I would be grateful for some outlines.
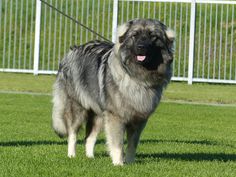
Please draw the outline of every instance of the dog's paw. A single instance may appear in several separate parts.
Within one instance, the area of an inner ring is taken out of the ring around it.
[[[135,160],[133,159],[127,159],[126,158],[125,163],[128,164],[134,163]]]
[[[75,158],[77,156],[73,153],[68,153],[68,157],[71,158]]]
[[[127,153],[125,159],[125,163],[127,164],[134,163],[135,159],[135,158],[134,154],[131,154]]]
[[[86,153],[86,157],[90,158],[94,158],[94,154],[88,153]]]
[[[114,161],[113,159],[113,165],[116,166],[123,166],[124,164],[124,162],[122,161]]]

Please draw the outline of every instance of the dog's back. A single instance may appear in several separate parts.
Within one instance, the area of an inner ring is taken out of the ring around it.
[[[98,81],[99,69],[102,65],[104,54],[107,53],[113,47],[112,43],[97,41],[92,41],[83,45],[71,47],[71,49],[61,62],[58,72],[56,81],[54,85],[53,92],[53,114],[52,118],[53,122],[52,124],[54,129],[59,136],[63,136],[67,135],[68,130],[66,124],[67,115],[72,113],[67,109],[66,105],[71,104],[75,105],[75,107],[77,103],[87,110],[93,109],[96,112],[101,112],[101,101],[99,95],[99,79]]]

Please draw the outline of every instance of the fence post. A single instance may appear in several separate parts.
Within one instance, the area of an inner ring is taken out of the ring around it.
[[[195,36],[195,32],[196,16],[196,0],[192,0],[191,5],[191,9],[190,26],[190,33],[189,50],[189,55],[188,72],[188,84],[192,84],[193,77],[194,63],[194,51],[195,45],[194,47]]]
[[[38,75],[39,65],[39,58],[40,42],[40,33],[41,17],[41,2],[40,0],[36,0],[36,13],[35,30],[35,36],[34,53],[34,66],[33,71],[34,75]]]
[[[117,24],[118,18],[118,0],[113,0],[113,15],[112,30],[112,42],[115,43],[116,39],[116,34],[117,26],[118,22]]]

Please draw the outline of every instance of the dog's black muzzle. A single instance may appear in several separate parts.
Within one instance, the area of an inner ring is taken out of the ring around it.
[[[152,44],[150,41],[150,39],[149,39],[145,36],[141,36],[138,40],[137,38],[136,45],[135,49],[136,49],[135,53],[138,55],[146,55],[148,54],[148,50],[149,50]]]
[[[136,52],[134,52],[138,55],[147,55],[148,51],[150,48],[151,44],[142,42],[143,43],[138,43],[136,47]]]

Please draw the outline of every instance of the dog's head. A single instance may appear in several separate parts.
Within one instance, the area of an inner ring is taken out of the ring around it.
[[[139,74],[138,70],[141,70],[148,73],[148,72],[161,74],[165,74],[168,67],[172,63],[173,59],[173,52],[175,36],[173,31],[167,28],[164,24],[159,21],[150,19],[136,19],[128,22],[118,28],[118,32],[117,39],[115,46],[115,52],[120,56],[122,65],[132,74]]]

